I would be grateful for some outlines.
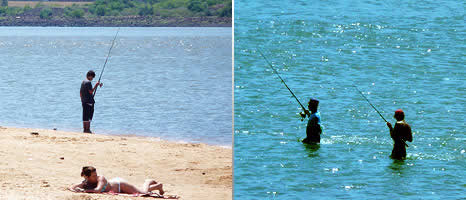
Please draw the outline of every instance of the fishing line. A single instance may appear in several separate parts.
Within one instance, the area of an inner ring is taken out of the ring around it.
[[[264,59],[265,59],[268,64],[268,65],[275,73],[280,79],[281,81],[286,87],[289,91],[299,104],[306,114],[306,115],[310,116],[309,115],[306,111],[307,111],[305,108],[293,92],[288,86],[284,80],[282,78],[278,72],[269,61],[262,53],[258,48],[257,50]]]
[[[356,89],[364,98],[372,107],[379,115],[384,121],[388,123],[388,122],[381,114],[377,109],[367,98],[354,84],[352,86],[356,88]],[[403,140],[401,140],[407,148],[408,147],[409,147],[405,141]]]
[[[385,122],[388,122],[381,114],[377,109],[367,98],[355,85],[351,85],[356,88],[356,89],[364,98],[372,107],[379,115]]]
[[[113,49],[114,43],[116,39],[120,29],[119,27],[116,34],[113,39],[112,44],[108,52],[108,54],[106,58],[105,62],[103,66],[102,71],[100,74],[100,75],[98,80],[99,84],[104,71],[109,57],[112,49]],[[95,95],[98,87],[96,87],[94,91],[93,98]]]

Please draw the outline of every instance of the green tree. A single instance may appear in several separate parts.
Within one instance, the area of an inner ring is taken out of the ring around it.
[[[144,4],[146,5],[140,8],[138,13],[140,16],[153,15],[154,13],[152,6],[149,4]]]
[[[33,8],[28,4],[26,4],[23,9],[25,12],[30,10]]]
[[[211,6],[224,3],[228,2],[229,1],[221,0],[207,0],[208,7],[209,6]]]
[[[0,15],[3,16],[7,14],[7,8],[9,7],[1,7],[0,5]]]
[[[120,11],[124,9],[125,5],[117,1],[113,1],[110,5],[110,9],[112,10],[116,10]]]
[[[161,8],[166,9],[172,9],[182,7],[186,7],[186,1],[188,0],[166,0],[156,4],[158,6]]]
[[[85,13],[84,10],[80,9],[73,9],[75,10],[71,11],[71,17],[76,18],[81,18],[83,17]]]
[[[219,15],[219,16],[224,17],[232,17],[232,2],[230,1],[228,2],[227,2],[226,6],[220,10]]]
[[[8,0],[2,0],[2,2],[1,6],[5,6],[3,7],[8,6]]]
[[[190,11],[197,12],[205,12],[203,11],[207,10],[207,6],[206,3],[201,2],[198,0],[194,0],[189,2],[187,7]]]
[[[20,14],[23,13],[23,9],[18,7],[5,7],[6,9],[6,14],[10,16],[15,16]]]
[[[97,6],[95,10],[95,14],[97,14],[99,16],[105,16],[106,12],[106,9],[104,5],[101,5]]]
[[[41,10],[40,13],[40,18],[43,19],[50,19],[52,16],[52,10],[49,8],[45,8]]]

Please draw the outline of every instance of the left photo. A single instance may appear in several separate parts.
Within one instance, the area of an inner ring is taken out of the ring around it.
[[[3,1],[0,22],[0,88],[2,94],[0,98],[0,135],[0,184],[2,188],[0,199],[193,199],[232,199],[232,34],[231,1],[223,0],[209,2],[185,0],[137,1],[123,1],[99,0],[95,1]]]

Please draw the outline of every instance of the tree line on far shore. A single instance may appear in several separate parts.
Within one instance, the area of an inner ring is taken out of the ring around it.
[[[39,2],[33,6],[27,4],[23,7],[15,7],[7,6],[7,0],[2,0],[2,5],[0,8],[0,17],[11,16],[23,16],[27,15],[38,16],[43,19],[50,19],[53,17],[78,18],[92,18],[106,16],[150,16],[173,17],[200,17],[207,16],[232,17],[232,0],[100,0],[87,4],[74,4],[64,7],[59,5],[58,1],[56,6],[52,3],[47,5],[41,2]]]

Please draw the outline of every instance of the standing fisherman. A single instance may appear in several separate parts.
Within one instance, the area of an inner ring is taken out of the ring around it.
[[[98,86],[102,87],[103,84],[101,83],[100,82],[112,49],[113,49],[114,44],[117,36],[119,32],[120,28],[119,27],[112,42],[112,44],[110,48],[109,49],[106,59],[98,80],[95,86],[93,88],[91,82],[95,77],[96,76],[94,71],[90,70],[87,74],[86,76],[87,80],[84,80],[81,85],[80,93],[83,109],[83,125],[84,133],[92,133],[90,130],[90,124],[92,120],[94,111],[94,103],[95,105],[94,97],[96,94]]]
[[[390,135],[394,141],[394,147],[390,156],[391,158],[396,159],[404,159],[406,156],[406,148],[404,148],[409,146],[406,143],[406,141],[412,142],[412,135],[410,126],[404,121],[404,112],[400,109],[396,110],[395,113],[394,117],[397,121],[394,128],[392,128],[392,126],[382,115],[375,107],[359,89],[354,85],[353,86],[357,90],[379,115],[386,123],[390,130]]]
[[[404,117],[404,112],[400,109],[399,109],[395,111],[394,117],[397,121],[393,129],[392,126],[390,122],[387,122],[387,126],[389,127],[390,131],[390,135],[394,142],[392,153],[390,157],[394,159],[402,159],[406,158],[406,141],[412,142],[412,133],[410,125],[405,122]]]
[[[93,88],[91,82],[95,77],[96,76],[94,71],[91,70],[87,72],[86,79],[82,82],[80,90],[80,95],[82,103],[83,111],[83,132],[86,133],[92,133],[90,129],[90,124],[92,120],[94,111],[94,104],[95,104],[93,92],[97,89],[97,86],[103,87],[101,86],[103,85],[99,80]]]
[[[300,113],[301,117],[304,118],[307,116],[309,116],[308,125],[307,123],[306,133],[307,137],[301,142],[305,143],[310,144],[320,143],[320,134],[322,133],[322,129],[320,125],[321,121],[320,112],[318,112],[318,106],[319,102],[317,99],[311,98],[309,102],[308,103],[308,109],[310,110],[306,110],[304,112]],[[309,114],[309,111],[312,112]]]
[[[278,72],[268,60],[262,53],[259,49],[258,51],[260,54],[266,61],[269,66],[275,73],[280,79],[281,81],[292,95],[299,104],[303,110],[304,112],[300,114],[303,120],[306,116],[309,116],[309,119],[306,131],[307,137],[301,142],[310,144],[315,143],[320,143],[320,135],[322,131],[321,127],[320,126],[320,114],[317,110],[318,105],[319,101],[316,99],[311,98],[308,104],[308,110],[307,111],[293,92],[282,78]],[[311,111],[311,113],[308,112]]]

